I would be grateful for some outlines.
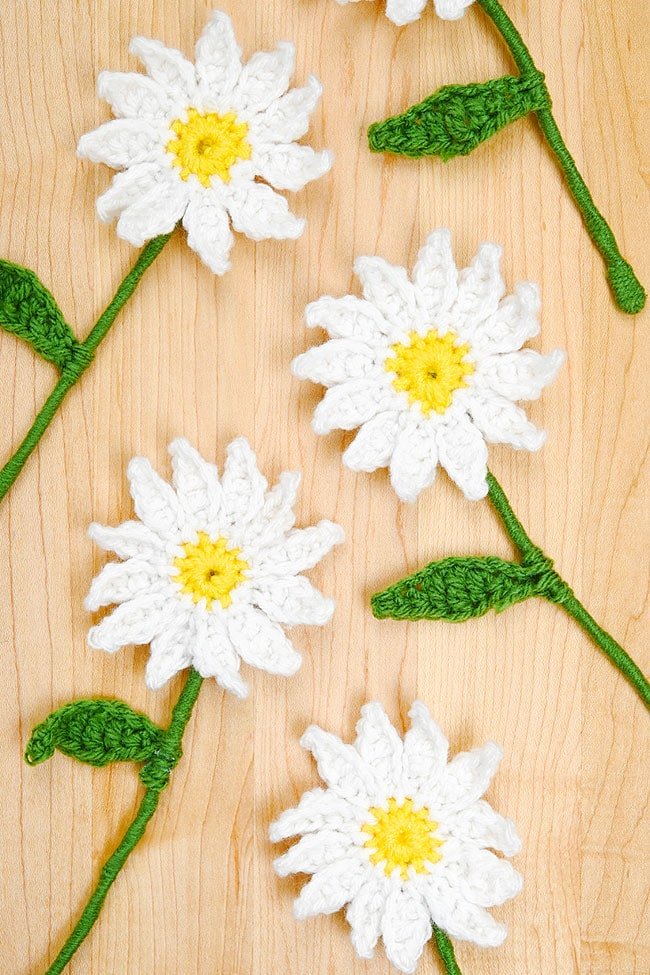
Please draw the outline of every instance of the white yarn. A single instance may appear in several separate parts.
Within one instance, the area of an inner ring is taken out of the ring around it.
[[[419,19],[427,3],[427,0],[386,0],[386,14],[389,19],[399,26],[407,24]],[[440,18],[448,20],[459,20],[474,0],[434,0],[435,11]],[[336,0],[341,5],[351,2],[358,2],[358,0]]]
[[[458,271],[454,261],[449,230],[434,230],[420,252],[412,276],[378,257],[360,257],[354,266],[363,286],[363,300],[350,295],[339,298],[325,296],[306,307],[306,325],[325,328],[332,339],[298,356],[293,363],[294,375],[325,385],[328,391],[314,413],[313,426],[318,434],[361,427],[342,459],[352,470],[369,472],[384,466],[390,467],[391,482],[400,499],[412,502],[432,481],[440,464],[470,500],[487,495],[487,442],[508,444],[517,449],[537,450],[544,443],[545,433],[534,426],[514,400],[538,398],[542,388],[553,380],[566,355],[558,349],[545,356],[521,346],[538,332],[539,293],[535,284],[518,284],[513,295],[504,298],[504,286],[499,271],[501,249],[493,244],[482,244],[470,267]],[[423,410],[422,404],[394,386],[396,375],[385,366],[396,345],[410,347],[410,335],[452,337],[456,347],[468,346],[463,362],[471,370],[442,412]]]
[[[77,148],[81,156],[125,171],[115,176],[110,187],[97,201],[97,212],[103,222],[118,218],[117,234],[138,247],[155,236],[169,232],[182,217],[189,245],[214,272],[221,275],[230,267],[229,255],[234,239],[229,226],[255,240],[298,238],[306,223],[289,212],[287,201],[271,188],[296,191],[330,170],[334,158],[329,151],[319,152],[295,142],[304,135],[323,88],[313,75],[304,87],[287,90],[294,70],[294,49],[291,43],[279,43],[275,51],[255,53],[244,67],[229,16],[216,10],[197,43],[195,66],[179,52],[151,39],[134,37],[130,49],[143,63],[149,75],[103,71],[98,78],[98,94],[110,103],[115,118],[82,137]],[[170,126],[176,121],[186,122],[192,109],[202,114],[235,115],[238,123],[246,123],[250,159],[237,159],[230,168],[229,182],[214,174],[206,187],[193,173],[183,179],[167,146],[176,137]],[[259,184],[257,177],[271,185]]]
[[[128,521],[115,528],[92,524],[88,530],[91,538],[126,561],[107,564],[93,582],[84,605],[90,612],[117,603],[117,608],[89,631],[89,646],[113,652],[128,644],[152,644],[146,675],[148,687],[159,688],[181,669],[192,665],[205,677],[211,676],[239,697],[245,697],[249,689],[239,674],[240,659],[251,665],[285,677],[294,673],[302,661],[281,627],[299,624],[322,625],[330,619],[335,605],[299,573],[316,565],[343,536],[342,528],[326,519],[307,529],[294,529],[293,507],[299,475],[287,472],[271,491],[257,466],[255,455],[243,437],[229,444],[223,476],[182,438],[171,443],[173,488],[158,476],[145,458],[133,458],[127,470],[138,521]],[[228,549],[237,549],[246,566],[242,580],[231,590],[231,604],[224,609],[220,601],[196,600],[179,585],[176,560],[185,556],[184,544],[196,544],[201,535],[226,540]]]
[[[448,742],[422,702],[414,702],[410,712],[411,726],[402,741],[378,702],[363,706],[354,745],[345,744],[337,737],[312,725],[300,742],[313,753],[327,788],[306,792],[296,808],[285,811],[269,828],[273,843],[295,836],[303,837],[273,864],[280,877],[303,872],[313,875],[293,905],[296,919],[335,912],[347,905],[346,917],[352,929],[352,941],[359,956],[370,959],[380,936],[389,959],[401,972],[413,973],[424,946],[432,936],[432,922],[452,936],[484,946],[499,945],[507,935],[505,926],[496,922],[486,910],[518,894],[523,880],[507,860],[496,856],[487,847],[507,855],[517,854],[521,845],[513,822],[499,815],[482,798],[503,754],[493,742],[467,753],[460,753],[447,764]],[[397,868],[388,876],[384,861],[373,864],[364,825],[377,823],[371,808],[389,809],[389,800],[411,801],[413,810],[423,810],[434,821],[436,837],[441,841],[439,861],[426,863],[422,872],[409,865],[407,878]]]

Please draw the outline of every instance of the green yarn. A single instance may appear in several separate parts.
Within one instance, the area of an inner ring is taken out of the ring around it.
[[[416,158],[435,154],[445,161],[460,155],[467,155],[479,145],[509,124],[546,104],[548,97],[543,75],[536,71],[534,75],[525,77],[507,76],[481,83],[445,86],[405,112],[370,126],[368,136],[370,148],[375,152],[389,152]]]
[[[13,303],[15,319],[18,324],[8,329],[25,338],[47,359],[46,350],[58,356],[58,364],[62,370],[61,376],[20,446],[0,471],[0,501],[4,498],[16,480],[25,464],[52,421],[65,397],[91,363],[96,349],[108,332],[119,312],[133,294],[142,276],[171,237],[171,233],[154,238],[142,250],[135,265],[122,281],[113,299],[100,317],[84,342],[78,343],[74,337],[67,356],[63,356],[62,322],[67,328],[52,297],[31,272],[16,265],[9,267],[24,272],[22,277],[30,281],[32,288],[37,281],[40,304],[36,302],[40,316],[38,325],[29,329],[29,308],[36,304],[32,293],[27,303],[27,310]],[[0,320],[7,329],[3,316],[2,293],[0,293]],[[46,340],[50,326],[53,330],[51,340]]]
[[[550,559],[531,540],[515,514],[502,488],[492,474],[488,471],[489,500],[498,513],[507,532],[520,554],[520,563],[509,562],[496,557],[450,557],[430,564],[418,572],[394,584],[370,598],[374,617],[405,620],[438,619],[459,622],[483,615],[490,610],[501,611],[513,604],[534,596],[544,598],[562,607],[583,629],[634,688],[646,707],[650,709],[650,684],[639,668],[620,644],[598,624],[576,597],[569,585],[556,572]]]
[[[456,961],[453,946],[449,938],[446,933],[435,925],[433,925],[433,930],[436,941],[439,954],[444,964],[447,975],[462,975],[461,971]]]
[[[50,758],[56,749],[87,764],[99,767],[118,761],[144,762],[152,758],[162,746],[164,734],[147,716],[136,712],[122,701],[109,699],[82,699],[65,705],[51,714],[35,728],[26,749],[25,760],[30,765],[36,765]]]
[[[161,792],[167,784],[171,771],[181,755],[182,737],[196,701],[203,679],[194,669],[190,669],[185,685],[173,710],[170,725],[162,737],[162,744],[158,751],[142,769],[140,776],[147,787],[137,813],[118,846],[102,868],[98,883],[71,934],[47,971],[45,975],[59,975],[88,935],[97,919],[109,890],[130,854],[145,833],[146,828],[158,805]]]
[[[80,345],[65,320],[53,296],[31,270],[8,261],[0,260],[0,328],[19,337],[31,345],[35,351],[62,371],[80,349]]]

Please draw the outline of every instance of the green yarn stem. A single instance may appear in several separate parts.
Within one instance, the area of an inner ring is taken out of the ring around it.
[[[461,971],[456,961],[453,946],[447,934],[441,929],[434,925],[433,930],[439,954],[445,966],[445,972],[449,975],[462,975]]]
[[[172,769],[181,756],[181,742],[204,678],[196,671],[191,668],[185,684],[173,711],[170,724],[164,736],[164,754],[153,758],[142,770],[141,776],[148,784],[136,816],[126,831],[118,847],[103,866],[98,883],[74,929],[54,961],[47,970],[46,975],[59,975],[64,969],[90,932],[98,917],[109,890],[130,854],[144,834],[148,823],[154,814],[158,805],[161,791],[166,787]],[[148,768],[150,775],[145,774]]]
[[[584,630],[637,692],[645,706],[650,710],[650,684],[640,669],[619,643],[598,624],[576,597],[570,587],[553,569],[544,590],[537,593],[563,608]],[[488,472],[489,499],[499,515],[509,536],[521,553],[523,564],[529,563],[543,555],[540,550],[530,539],[514,512],[503,490],[492,473]]]
[[[641,311],[646,302],[646,293],[630,265],[622,256],[611,228],[597,208],[587,186],[578,170],[574,160],[565,143],[553,115],[549,98],[545,106],[536,108],[535,112],[543,133],[563,172],[572,195],[583,217],[588,233],[605,262],[608,280],[617,305],[623,311],[629,314],[635,314]],[[520,34],[498,0],[476,0],[503,37],[522,76],[536,76],[538,72],[533,60]]]
[[[70,358],[52,392],[36,417],[30,430],[17,450],[0,471],[0,502],[4,498],[18,477],[25,464],[45,433],[70,389],[76,384],[92,361],[95,351],[108,332],[119,312],[133,294],[142,276],[159,254],[172,233],[153,238],[142,250],[135,265],[122,281],[113,299],[99,318],[84,342],[78,344],[74,353]]]

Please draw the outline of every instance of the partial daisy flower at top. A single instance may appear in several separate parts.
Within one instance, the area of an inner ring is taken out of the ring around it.
[[[290,212],[286,199],[273,190],[298,190],[330,169],[334,158],[329,151],[316,152],[310,147],[296,143],[308,130],[309,119],[321,95],[321,84],[311,76],[304,87],[287,90],[294,70],[294,46],[284,41],[272,52],[257,52],[244,66],[229,16],[216,10],[196,45],[195,66],[178,51],[141,36],[134,38],[129,49],[142,61],[149,75],[103,71],[98,78],[98,94],[109,102],[116,118],[81,138],[77,150],[82,157],[122,170],[97,201],[98,216],[106,222],[118,217],[117,234],[136,246],[172,230],[181,218],[188,235],[188,244],[215,273],[222,274],[229,268],[229,254],[234,240],[231,227],[255,240],[297,238],[302,234],[306,222]]]
[[[300,743],[313,753],[326,786],[304,793],[298,806],[283,813],[269,828],[273,843],[302,834],[302,838],[273,864],[280,877],[296,873],[314,874],[294,903],[294,916],[299,920],[345,908],[355,949],[361,958],[370,959],[381,935],[388,958],[401,972],[414,973],[424,946],[432,936],[432,924],[451,936],[485,946],[500,946],[507,934],[506,926],[494,920],[486,909],[501,904],[521,891],[522,878],[509,862],[489,850],[510,856],[519,852],[521,846],[514,823],[494,811],[482,798],[503,757],[500,747],[491,742],[469,752],[459,753],[448,763],[448,742],[422,702],[415,702],[410,711],[411,726],[402,740],[377,702],[363,706],[354,745],[345,744],[336,736],[312,725]]]
[[[386,16],[398,26],[405,25],[419,19],[429,0],[386,0]],[[436,13],[441,19],[450,20],[456,20],[462,18],[466,9],[470,6],[473,0],[433,0]],[[358,2],[358,0],[336,0],[341,5],[351,2]]]
[[[459,272],[453,258],[449,230],[434,230],[420,252],[410,281],[407,271],[376,257],[360,257],[354,266],[365,296],[323,297],[306,307],[306,324],[325,328],[332,339],[298,356],[292,364],[295,375],[329,387],[314,413],[313,426],[318,434],[361,427],[342,459],[351,470],[368,472],[389,466],[392,485],[400,498],[412,502],[433,480],[439,463],[470,500],[480,499],[487,495],[487,442],[508,444],[517,449],[538,450],[546,436],[530,422],[515,400],[535,399],[556,374],[566,355],[558,349],[545,356],[521,346],[538,332],[539,295],[536,285],[522,282],[506,299],[499,269],[501,247],[483,243],[470,266]]]
[[[281,627],[300,624],[323,625],[330,620],[335,602],[324,596],[300,573],[315,566],[343,536],[342,528],[326,519],[307,529],[295,529],[293,508],[300,479],[299,473],[284,473],[271,491],[257,466],[255,455],[244,437],[230,443],[222,477],[184,438],[170,443],[173,487],[159,477],[145,458],[134,458],[129,464],[128,475],[138,521],[127,521],[115,528],[92,524],[88,532],[91,538],[126,561],[107,564],[94,580],[84,605],[89,612],[117,603],[117,608],[89,631],[89,646],[113,653],[128,644],[151,644],[145,679],[151,689],[158,689],[180,670],[192,666],[204,677],[215,677],[220,685],[243,699],[249,690],[239,673],[240,660],[272,673],[290,677],[302,661]]]

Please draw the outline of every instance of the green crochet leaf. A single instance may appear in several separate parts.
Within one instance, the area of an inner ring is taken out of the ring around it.
[[[78,348],[79,344],[61,312],[53,296],[33,272],[26,268],[0,259],[0,327],[26,341],[44,358],[63,370]]]
[[[67,704],[51,714],[35,728],[25,751],[25,761],[30,765],[36,765],[50,758],[56,749],[87,764],[99,767],[118,761],[146,762],[158,753],[163,743],[164,731],[153,723],[146,715],[136,712],[127,703],[111,699],[82,699]]]
[[[369,126],[368,135],[371,151],[392,153],[417,158],[430,155],[440,156],[444,161],[460,155],[467,155],[480,144],[512,122],[550,103],[543,75],[539,72],[522,77],[507,76],[481,83],[445,86],[405,112]]]
[[[531,567],[489,556],[485,557],[451,557],[433,563],[372,597],[371,604],[374,617],[414,620],[423,619],[442,619],[460,622],[483,615],[490,610],[500,611],[517,602],[541,593],[546,579],[547,566]]]

